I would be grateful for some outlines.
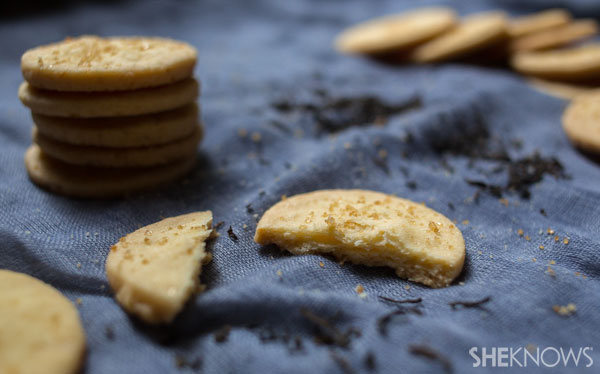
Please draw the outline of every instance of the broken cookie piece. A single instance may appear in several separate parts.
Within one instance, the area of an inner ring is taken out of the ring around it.
[[[465,256],[465,244],[461,232],[448,218],[420,204],[393,196],[366,190],[322,190],[294,196],[281,201],[266,211],[257,226],[254,240],[261,245],[274,244],[295,254],[329,253],[340,259],[371,266],[386,266],[394,268],[398,276],[436,288],[448,286],[461,272]]]
[[[210,260],[210,256],[205,250],[205,241],[211,236],[212,214],[209,210],[168,218],[156,223],[143,227],[120,239],[118,243],[112,246],[106,262],[107,277],[118,301],[126,311],[139,317],[147,323],[170,323],[191,295],[198,289],[201,264]]]

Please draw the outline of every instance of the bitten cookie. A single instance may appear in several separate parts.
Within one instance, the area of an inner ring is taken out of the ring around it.
[[[194,79],[190,78],[179,82],[163,86],[127,91],[95,92],[63,92],[38,89],[25,82],[21,84],[18,94],[21,102],[35,113],[57,117],[92,118],[131,116],[162,112],[182,107],[195,101],[199,93],[199,83]]]
[[[512,68],[523,74],[534,76],[542,78],[564,80],[575,80],[594,79],[600,77],[600,44],[594,43],[579,47],[552,51],[532,52],[524,52],[515,54],[511,60]]]
[[[548,10],[516,18],[510,21],[508,27],[508,32],[509,36],[514,38],[550,29],[556,27],[565,25],[571,21],[571,16],[569,12],[563,9],[550,9]]]
[[[502,12],[489,12],[472,15],[463,19],[456,27],[434,39],[416,48],[411,55],[412,60],[419,63],[431,63],[465,56],[476,52],[500,42],[506,39],[506,15]]]
[[[465,256],[465,244],[460,230],[446,217],[422,205],[403,199],[377,192],[362,190],[322,190],[294,196],[281,201],[266,211],[257,226],[254,240],[261,245],[274,244],[294,254],[329,253],[340,259],[371,266],[385,266],[394,268],[398,276],[433,287],[446,287],[461,273]]]
[[[105,167],[142,167],[168,164],[177,160],[193,158],[197,151],[198,145],[203,133],[201,125],[197,125],[195,131],[185,138],[164,144],[142,147],[120,148],[98,147],[74,145],[57,141],[43,135],[41,135],[34,126],[32,139],[41,149],[44,153],[58,160],[75,165]]]
[[[448,8],[438,7],[418,9],[395,15],[383,17],[359,24],[344,31],[336,38],[335,45],[337,50],[346,53],[375,54],[402,51],[413,47],[438,35],[452,27],[456,22],[456,16],[454,11]]]
[[[90,119],[80,119],[53,117],[32,113],[33,120],[39,132],[49,138],[62,142],[71,144],[118,148],[123,147],[138,147],[156,145],[167,143],[181,139],[193,133],[198,125],[198,108],[196,104],[191,104],[181,108],[166,112],[140,116]]]
[[[7,270],[0,270],[0,373],[6,374],[19,373],[25,374],[34,373],[55,374],[78,373],[83,362],[86,344],[85,336],[77,310],[70,301],[54,288],[28,275]]]
[[[195,157],[179,160],[173,163],[154,167],[142,168],[97,168],[71,165],[51,158],[41,152],[40,147],[35,144],[29,147],[25,155],[25,165],[30,178],[34,183],[52,192],[72,197],[87,198],[107,198],[120,197],[134,193],[160,187],[185,175],[192,169],[196,161]]]
[[[576,99],[572,101],[565,111],[562,118],[563,128],[571,142],[583,150],[597,154],[600,154],[600,91],[596,90],[592,92],[579,95]]]
[[[595,35],[598,33],[598,23],[594,20],[577,20],[568,24],[558,27],[528,35],[512,40],[509,44],[509,48],[511,52],[534,51],[552,49],[568,45],[577,42]]]
[[[189,78],[192,74],[196,59],[196,50],[187,43],[163,38],[127,37],[102,38],[95,36],[82,36],[75,38],[68,38],[63,41],[31,49],[24,53],[21,60],[21,67],[24,78],[32,86],[43,89],[61,91],[109,91],[132,90],[169,84]]]
[[[112,246],[106,261],[106,274],[117,300],[126,311],[137,316],[148,323],[170,323],[193,293],[198,290],[202,262],[210,261],[210,256],[205,250],[205,242],[211,234],[212,214],[209,210],[168,218],[156,223],[143,227],[119,240],[119,242]]]

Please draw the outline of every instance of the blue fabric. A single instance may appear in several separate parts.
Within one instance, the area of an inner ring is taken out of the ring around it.
[[[557,368],[555,372],[600,372],[600,165],[574,149],[563,133],[560,119],[566,103],[533,90],[522,78],[508,70],[460,64],[393,68],[362,59],[338,55],[330,47],[336,32],[357,21],[411,7],[412,1],[166,1],[93,3],[1,21],[0,28],[0,190],[0,267],[28,273],[58,288],[71,300],[81,299],[79,309],[87,337],[88,348],[85,373],[306,373],[336,373],[345,371],[343,359],[358,373],[443,372],[444,363],[411,353],[410,345],[425,345],[447,358],[456,373],[496,371],[489,368],[474,368],[469,347],[594,347],[592,368]],[[186,40],[199,49],[196,73],[202,82],[202,117],[207,129],[196,170],[183,182],[157,192],[127,199],[102,202],[74,200],[47,193],[28,181],[22,158],[29,143],[32,124],[28,110],[16,99],[21,77],[18,58],[27,48],[85,33],[104,35],[158,35]],[[292,256],[270,247],[264,249],[252,242],[256,218],[282,197],[323,188],[363,188],[386,192],[421,202],[457,221],[466,241],[467,260],[461,278],[449,288],[432,289],[397,278],[391,270],[343,264],[321,256]],[[125,234],[163,217],[211,209],[217,222],[224,221],[220,237],[208,245],[215,259],[203,269],[202,280],[208,290],[193,299],[170,328],[148,327],[127,316],[113,299],[103,270],[109,247]],[[482,120],[490,134],[488,147],[501,141],[514,160],[539,152],[543,158],[557,157],[570,179],[548,175],[532,186],[529,200],[514,192],[504,193],[508,207],[487,191],[473,198],[479,187],[468,184],[465,179],[505,185],[509,171],[492,172],[500,161],[467,158],[463,149],[446,152],[448,139],[471,139],[480,134]],[[391,117],[386,126],[351,127],[332,134],[316,132],[314,120],[305,112],[282,113],[270,104],[282,100],[319,103],[315,89],[324,89],[333,97],[374,95],[390,103],[406,102],[420,96],[421,106]],[[596,0],[531,1],[501,0],[494,2],[466,1],[446,2],[463,14],[499,6],[512,14],[565,5],[578,15],[600,15],[600,6]],[[314,324],[300,314],[302,306],[334,322],[341,332],[353,327],[361,332],[346,349],[313,343]],[[413,313],[392,317],[386,335],[381,335],[376,321],[396,306],[377,299],[378,295],[396,298],[422,298],[421,315]],[[491,296],[484,308],[450,308],[451,301],[475,301]],[[575,303],[578,311],[568,318],[557,315],[551,307]],[[233,327],[224,342],[217,342],[213,334],[227,324]],[[375,358],[375,370],[368,369],[364,360],[370,351]],[[361,299],[354,289],[360,283],[369,296]],[[230,225],[239,239],[235,242],[225,232]],[[559,242],[545,232],[549,228],[555,230]],[[260,143],[251,140],[254,131],[261,134]],[[553,259],[555,277],[546,272]],[[386,160],[377,159],[382,148],[387,152]],[[295,349],[295,340],[302,340],[302,349]],[[529,241],[517,234],[521,228]]]

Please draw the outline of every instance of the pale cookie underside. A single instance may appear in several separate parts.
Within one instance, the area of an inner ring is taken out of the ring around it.
[[[550,9],[545,11],[517,18],[511,21],[508,26],[508,34],[512,37],[520,37],[525,35],[542,31],[559,26],[565,25],[571,21],[571,16],[569,12],[563,9]]]
[[[403,199],[377,192],[360,190],[323,190],[294,196],[277,203],[265,213],[258,224],[254,240],[261,245],[274,244],[295,254],[330,253],[336,257],[356,263],[373,266],[385,266],[394,268],[399,276],[434,287],[448,286],[461,272],[465,255],[465,244],[461,233],[455,225],[444,216],[422,205]]]
[[[418,47],[412,52],[411,57],[415,62],[426,63],[430,63],[464,56],[496,44],[506,38],[506,17],[504,13],[500,12],[490,12],[473,15],[465,18],[453,29],[426,43]]]
[[[182,177],[190,171],[195,164],[196,158],[184,159],[171,164],[146,168],[103,168],[85,167],[72,165],[53,159],[42,153],[39,147],[35,144],[29,147],[25,155],[25,165],[30,178],[36,184],[52,192],[71,197],[88,198],[107,198],[120,197],[143,191],[160,187]]]
[[[112,247],[106,262],[106,274],[117,299],[124,309],[149,323],[169,323],[181,309],[189,298],[198,288],[202,263],[209,258],[205,250],[205,242],[211,234],[212,215],[210,211],[193,213],[165,219],[157,223],[143,227],[123,238]]]
[[[519,72],[528,75],[551,79],[572,80],[580,80],[600,77],[600,44],[589,44],[579,47],[552,51],[530,52],[517,53],[511,60],[511,64],[514,69]]]
[[[168,164],[181,159],[193,158],[197,151],[197,147],[203,133],[201,125],[197,125],[194,133],[182,139],[159,145],[142,147],[120,148],[101,147],[74,145],[57,141],[43,135],[34,127],[33,132],[33,140],[42,150],[46,154],[63,162],[76,165],[103,167],[144,167]]]
[[[571,100],[582,94],[590,92],[599,87],[595,86],[581,85],[562,82],[551,81],[547,80],[534,78],[530,78],[528,81],[535,89],[548,95],[567,100]]]
[[[437,7],[419,9],[395,15],[384,17],[359,24],[342,32],[336,40],[336,47],[339,51],[349,53],[356,53],[373,54],[405,50],[436,36],[452,27],[456,22],[456,13],[449,8]]]
[[[566,109],[562,119],[564,131],[572,142],[578,147],[589,152],[600,154],[600,91],[596,90],[592,92],[579,95]]]
[[[91,91],[112,91],[129,90],[166,85],[189,78],[192,74],[196,59],[196,50],[187,43],[163,38],[129,37],[102,38],[94,36],[82,36],[28,50],[21,58],[21,69],[26,81],[35,87],[49,90],[90,92]]]
[[[139,147],[163,144],[178,140],[190,135],[195,131],[198,125],[198,108],[196,104],[191,104],[184,107],[166,112],[139,116],[91,119],[82,119],[51,117],[34,113],[32,114],[33,120],[40,133],[49,138],[69,144],[119,148],[124,147]]]
[[[509,47],[512,52],[534,51],[552,49],[568,45],[577,42],[595,35],[598,33],[598,23],[594,20],[577,20],[563,26],[554,28],[515,39],[511,41]]]
[[[0,352],[0,373],[32,373],[61,374],[78,372],[83,362],[86,342],[84,333],[77,310],[70,301],[54,288],[28,275],[0,269],[0,341],[2,345]]]
[[[18,94],[21,101],[35,113],[56,117],[93,118],[131,116],[162,112],[182,107],[195,101],[199,94],[199,83],[194,79],[190,78],[179,82],[163,86],[127,91],[85,92],[66,92],[38,89],[25,82],[21,84]]]

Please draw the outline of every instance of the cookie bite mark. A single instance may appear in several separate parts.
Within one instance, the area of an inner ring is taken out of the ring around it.
[[[201,270],[201,265],[209,260],[210,256],[205,250],[205,242],[212,234],[212,212],[204,211],[168,218],[156,223],[143,227],[119,240],[116,244],[112,246],[106,261],[106,274],[117,300],[126,311],[140,318],[147,323],[170,323],[193,293],[199,289],[199,277]]]
[[[398,276],[433,287],[446,287],[461,273],[465,255],[465,245],[461,232],[448,218],[420,204],[393,196],[366,190],[322,190],[293,196],[281,201],[266,211],[257,226],[254,240],[261,245],[274,244],[294,254],[329,253],[340,259],[370,266],[385,266],[394,268]]]

